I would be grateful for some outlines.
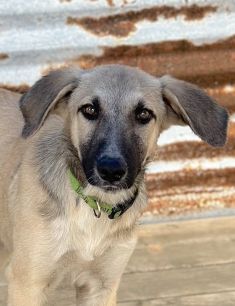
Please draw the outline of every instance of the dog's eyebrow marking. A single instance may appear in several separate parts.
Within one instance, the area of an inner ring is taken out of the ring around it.
[[[140,100],[137,105],[136,108],[136,110],[139,110],[145,108],[145,102],[142,100]]]
[[[98,109],[99,107],[100,109],[100,98],[98,96],[94,96],[93,98],[92,96],[91,102],[94,106],[95,107]]]

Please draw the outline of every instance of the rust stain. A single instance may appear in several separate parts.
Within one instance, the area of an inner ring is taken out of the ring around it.
[[[228,91],[224,90],[224,87],[221,87],[219,86],[215,88],[205,88],[205,89],[210,96],[211,96],[228,110],[230,114],[231,114],[235,112],[235,102],[234,104],[235,98],[235,91]],[[229,82],[234,82],[234,78],[230,77],[228,73],[227,75],[227,78],[224,79],[225,83],[227,79],[228,84]],[[232,88],[234,88],[235,90],[235,83]],[[217,78],[217,82],[219,81]],[[223,81],[219,82],[222,83],[222,82]]]
[[[149,200],[149,204],[146,211],[156,214],[165,215],[180,214],[189,212],[206,210],[211,209],[218,209],[226,207],[235,207],[235,193],[228,192],[234,186],[235,172],[235,168],[227,168],[229,169],[211,170],[202,171],[200,170],[188,170],[177,172],[162,173],[158,175],[147,175],[146,179],[147,183],[147,189]]]
[[[210,96],[211,96],[228,110],[230,114],[231,114],[235,112],[235,102],[234,104],[235,99],[235,84],[231,84],[232,83],[234,82],[234,79],[231,74],[231,77],[228,72],[226,79],[226,73],[224,76],[224,82],[230,83],[231,89],[232,88],[234,88],[234,90],[228,91],[230,90],[225,90],[226,87],[222,87],[220,86],[213,88],[205,88],[205,89]],[[217,77],[217,83],[222,83],[222,79],[221,82]]]
[[[87,17],[88,18],[79,19],[71,17],[68,17],[67,22],[67,24],[74,25],[72,24],[77,24],[82,26],[87,30],[88,30],[94,34],[101,36],[112,35],[118,37],[123,37],[127,36],[132,32],[136,30],[135,24],[128,20],[124,20],[116,22],[115,19],[108,21],[104,22],[104,21],[99,19],[103,19],[105,18],[95,19],[91,18]]]
[[[44,76],[55,70],[60,70],[68,67],[68,64],[64,63],[61,63],[57,64],[49,65],[41,70],[41,75]]]
[[[15,92],[20,93],[24,93],[28,91],[30,87],[29,85],[25,84],[18,85],[16,86],[17,85],[5,84],[0,84],[0,88],[9,90]]]
[[[156,174],[147,174],[146,179],[149,204],[146,211],[153,214],[160,215],[174,215],[218,209],[235,207],[235,191],[234,187],[235,175],[235,168],[232,168],[203,170],[199,168],[197,169],[186,169],[179,171],[175,171]],[[201,142],[185,142],[168,145],[158,148],[157,159],[166,162],[172,160],[176,161],[181,159],[204,158],[235,157],[235,123],[231,122],[229,128],[228,141],[225,147],[221,149],[215,149]]]
[[[219,147],[218,149],[212,148],[208,145],[204,143],[200,142],[191,142],[193,141],[174,143],[176,144],[167,145],[162,147],[157,150],[157,160],[161,160],[168,161],[186,159],[199,158],[203,157],[208,158],[222,157],[224,156],[235,157],[235,137],[231,137],[225,147],[221,149]]]
[[[81,18],[67,17],[67,24],[72,25],[77,25],[81,26],[88,31],[96,35],[101,36],[111,35],[117,37],[126,37],[132,32],[136,30],[136,23],[143,20],[156,21],[161,15],[167,19],[176,17],[182,14],[188,21],[201,19],[205,17],[206,14],[215,12],[217,9],[217,7],[208,5],[204,6],[193,5],[191,6],[185,6],[178,8],[170,6],[164,5],[166,6],[156,6],[144,9],[140,11],[130,11],[123,13],[98,18],[94,18],[88,17]],[[113,6],[113,0],[108,0],[109,5]]]
[[[194,213],[216,210],[226,208],[235,208],[234,204],[235,200],[235,195],[231,196],[219,196],[219,195],[212,200],[211,197],[212,192],[208,190],[207,194],[201,194],[202,199],[194,199],[193,193],[184,195],[186,196],[179,201],[175,200],[170,197],[160,200],[156,197],[149,200],[149,204],[145,212],[152,213],[150,214],[157,215],[171,216],[174,215],[184,215],[190,213],[190,214]]]
[[[64,3],[68,3],[72,1],[73,0],[59,0],[59,2]]]
[[[113,0],[106,0],[108,5],[112,7],[114,6],[114,4]]]
[[[226,145],[222,148],[215,148],[210,146],[203,142],[197,142],[191,141],[174,143],[169,145],[165,145],[160,147],[156,150],[156,160],[169,161],[176,160],[189,159],[202,158],[200,157],[207,158],[214,158],[227,156],[228,157],[235,157],[235,123],[230,123],[228,135],[228,139]]]
[[[193,170],[189,169],[181,171],[176,171],[168,172],[157,174],[148,174],[147,177],[148,191],[149,193],[154,192],[152,193],[158,192],[158,196],[167,194],[175,194],[180,192],[179,188],[186,186],[196,188],[196,186],[209,187],[209,186],[214,187],[218,186],[223,187],[234,187],[235,172],[235,168],[226,168],[228,169],[212,170]]]
[[[162,251],[162,249],[161,245],[157,244],[148,244],[147,246],[147,250],[151,253],[160,253],[158,252]]]
[[[9,55],[5,53],[0,53],[0,60],[4,60],[9,58]]]
[[[207,44],[200,46],[196,46],[190,42],[185,40],[146,44],[137,46],[129,46],[125,45],[114,47],[103,47],[103,54],[100,56],[88,55],[84,55],[68,62],[77,65],[82,68],[91,68],[97,65],[115,63],[136,66],[155,76],[166,74],[170,74],[203,87],[216,87],[220,85],[231,83],[235,83],[235,63],[234,59],[235,53],[235,35],[229,38],[215,43]]]

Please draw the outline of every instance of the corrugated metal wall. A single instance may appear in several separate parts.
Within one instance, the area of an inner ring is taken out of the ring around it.
[[[235,111],[235,2],[231,0],[193,0],[148,0],[50,0],[44,1],[0,0],[0,86],[23,92],[42,75],[52,69],[70,64],[85,68],[106,63],[121,63],[137,66],[154,75],[170,74],[201,86],[228,108],[231,114]],[[149,211],[159,214],[173,214],[187,211],[234,206],[235,192],[233,185],[235,180],[234,138],[235,126],[232,118],[230,127],[229,140],[225,149],[213,149],[199,141],[188,128],[172,128],[163,135],[160,140],[156,163],[151,166],[147,177],[150,200]]]

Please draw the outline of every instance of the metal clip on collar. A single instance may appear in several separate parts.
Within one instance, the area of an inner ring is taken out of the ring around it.
[[[93,209],[93,210],[95,217],[100,218],[101,216],[101,208],[99,203],[96,199],[97,209]]]

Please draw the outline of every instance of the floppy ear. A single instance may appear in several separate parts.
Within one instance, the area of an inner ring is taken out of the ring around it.
[[[25,122],[22,133],[22,137],[26,138],[34,133],[41,127],[47,116],[50,110],[55,107],[59,100],[72,91],[78,84],[78,70],[66,69],[54,71],[37,81],[29,91],[21,97],[20,102],[20,108],[22,112]]]
[[[228,118],[228,113],[224,108],[220,106],[202,90],[195,85],[167,76],[163,76],[160,80],[162,87],[162,91],[163,99],[167,106],[167,110],[168,124],[179,124],[181,123],[188,124],[194,132],[196,134],[203,140],[209,144],[216,147],[223,146],[226,141]]]

